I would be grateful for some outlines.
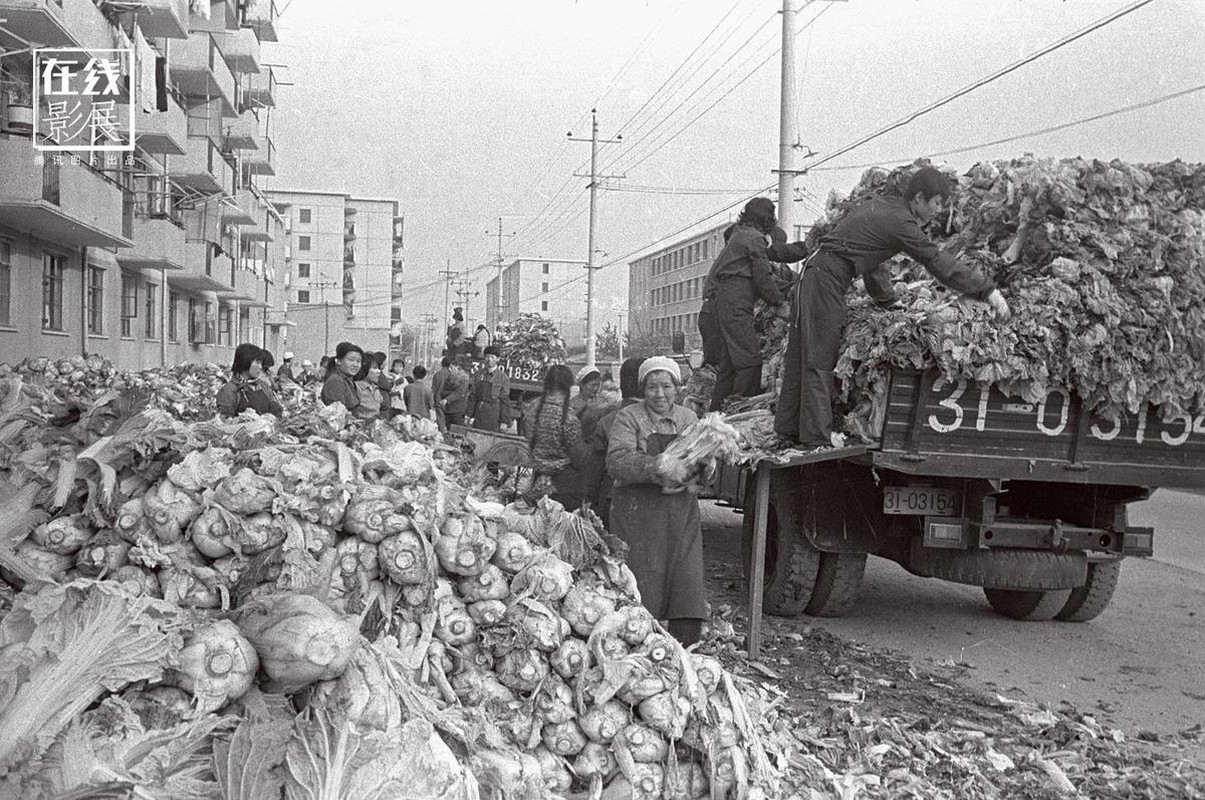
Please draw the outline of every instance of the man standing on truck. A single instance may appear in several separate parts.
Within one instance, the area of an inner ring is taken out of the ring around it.
[[[718,351],[717,377],[710,410],[719,410],[728,395],[754,396],[761,391],[761,359],[760,346],[754,324],[754,304],[759,297],[774,306],[785,302],[773,278],[773,268],[767,258],[767,237],[775,226],[775,209],[772,200],[759,197],[749,201],[740,215],[735,229],[713,264],[705,281],[705,304],[711,302],[719,335],[714,341]]]
[[[1008,318],[1010,307],[990,277],[939,249],[920,228],[936,214],[951,192],[949,177],[933,167],[923,167],[910,178],[902,197],[873,198],[854,209],[820,240],[818,248],[806,261],[797,282],[782,385],[775,416],[775,433],[787,443],[809,449],[831,445],[834,378],[844,328],[846,288],[860,275],[867,292],[884,309],[900,308],[886,261],[901,251],[917,261],[942,284],[969,297],[988,303],[999,320]]]

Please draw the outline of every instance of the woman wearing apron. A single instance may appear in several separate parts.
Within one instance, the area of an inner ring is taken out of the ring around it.
[[[699,508],[696,495],[688,488],[669,484],[659,468],[659,457],[671,440],[696,421],[695,413],[675,403],[682,379],[678,365],[667,357],[652,357],[641,363],[637,377],[644,399],[617,412],[610,431],[606,466],[615,483],[610,512],[611,531],[630,545],[627,561],[636,577],[644,606],[686,646],[698,642],[707,616]]]
[[[500,431],[501,427],[510,423],[509,403],[510,387],[509,376],[499,367],[500,355],[499,349],[492,345],[484,348],[484,367],[475,377],[470,405],[474,428],[495,432]]]

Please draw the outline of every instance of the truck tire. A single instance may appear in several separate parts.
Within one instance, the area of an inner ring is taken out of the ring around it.
[[[772,501],[768,507],[764,581],[763,590],[763,611],[776,616],[792,617],[801,614],[809,604],[822,555],[808,543],[802,530],[797,509],[792,507],[778,507]],[[747,581],[752,582],[751,568],[754,534],[754,514],[751,508],[744,513],[742,544],[744,570]]]
[[[1067,602],[1073,590],[1066,589],[1047,591],[1022,591],[985,588],[984,591],[989,603],[996,612],[1011,619],[1029,621],[1046,621],[1054,619]]]
[[[1056,615],[1057,620],[1072,622],[1084,622],[1094,619],[1107,607],[1116,589],[1121,564],[1120,560],[1091,563],[1088,566],[1088,579],[1085,585],[1072,590],[1067,602]]]
[[[820,617],[839,617],[849,610],[857,598],[867,558],[866,553],[826,552],[821,554],[819,567],[811,596],[805,610],[808,615]]]
[[[1085,553],[1057,553],[1046,551],[1015,549],[999,549],[957,550],[926,548],[914,544],[910,557],[910,568],[918,574],[963,584],[1003,590],[1040,590],[1073,589],[1084,585],[1087,579],[1088,562]]]

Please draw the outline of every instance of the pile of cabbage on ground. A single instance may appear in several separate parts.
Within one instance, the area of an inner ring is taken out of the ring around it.
[[[893,368],[937,368],[947,377],[997,383],[1005,391],[1036,402],[1052,387],[1071,388],[1094,412],[1109,419],[1139,412],[1148,404],[1160,406],[1165,415],[1200,412],[1205,395],[1205,166],[1181,163],[1142,165],[1081,159],[1021,159],[979,163],[960,177],[951,211],[932,221],[928,234],[941,245],[994,276],[1013,309],[1010,321],[994,321],[985,305],[958,300],[903,255],[893,267],[904,308],[887,312],[872,304],[858,280],[849,292],[844,348],[837,369],[849,431],[877,437],[880,419],[874,410]],[[807,241],[814,246],[852,207],[874,196],[900,194],[909,176],[925,162],[904,167],[868,170],[848,198],[830,197],[828,214],[812,227]],[[765,385],[776,395],[786,341],[780,326],[767,325],[763,340]]]
[[[32,386],[11,374],[0,383],[0,581],[12,589],[0,598],[0,797],[309,798],[770,797],[781,779],[782,754],[766,749],[737,681],[714,659],[684,650],[644,609],[618,544],[590,512],[571,514],[547,499],[532,507],[505,502],[483,467],[473,467],[426,421],[405,417],[369,425],[349,420],[343,406],[313,407],[284,423],[249,412],[240,418],[184,421],[153,404],[139,407],[101,385],[92,404],[65,403],[46,385]]]

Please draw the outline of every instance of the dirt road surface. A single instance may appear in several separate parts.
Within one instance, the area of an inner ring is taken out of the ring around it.
[[[1008,697],[1052,705],[1070,704],[1133,737],[1152,738],[1177,735],[1205,721],[1205,523],[1205,496],[1162,491],[1149,501],[1133,508],[1131,523],[1156,527],[1156,558],[1126,560],[1112,605],[1092,623],[1018,622],[992,613],[980,589],[912,576],[892,562],[872,557],[868,562],[859,601],[847,616],[837,619],[764,617],[769,637],[807,625],[859,643],[898,650],[918,662],[958,669],[967,684]],[[728,576],[717,599],[743,604],[744,588],[740,576],[740,514],[705,501],[703,505],[703,525],[709,562],[727,567],[714,574]],[[1193,756],[1205,765],[1205,745],[1198,737]]]

